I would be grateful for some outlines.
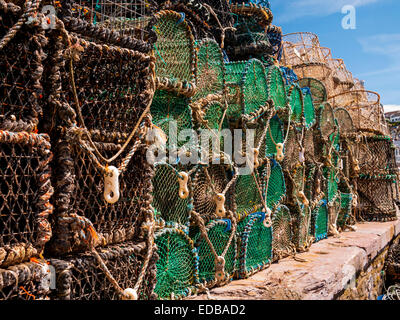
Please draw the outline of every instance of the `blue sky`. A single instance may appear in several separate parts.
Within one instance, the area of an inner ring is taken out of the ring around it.
[[[354,77],[365,80],[365,89],[378,92],[381,96],[381,101],[385,108],[385,112],[400,108],[400,0],[270,0],[272,11],[274,15],[273,24],[281,27],[284,34],[293,32],[308,31],[318,34],[322,46],[331,47],[333,58],[342,58]],[[345,15],[340,12],[345,5],[354,5],[356,9],[356,30],[346,30],[342,28],[342,19]]]

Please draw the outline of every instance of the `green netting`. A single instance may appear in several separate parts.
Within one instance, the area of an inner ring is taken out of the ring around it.
[[[311,202],[314,200],[315,176],[316,170],[316,166],[313,164],[308,162],[306,166],[305,174],[306,178],[304,190],[305,195],[307,199]]]
[[[268,68],[267,75],[268,95],[274,102],[275,109],[286,108],[288,101],[286,94],[285,88],[285,84],[283,76],[280,68],[276,66],[272,66]]]
[[[304,115],[306,128],[310,128],[315,122],[316,121],[315,112],[313,101],[313,99],[310,91],[309,88],[303,88],[302,91],[303,91],[304,103]]]
[[[276,144],[281,143],[283,143],[284,139],[283,124],[282,122],[276,114],[274,117],[272,117],[269,123],[269,130],[266,135],[265,140],[266,149],[265,154],[266,157],[273,157],[277,152],[276,148]]]
[[[352,194],[350,193],[341,193],[341,204],[339,213],[337,221],[337,226],[342,229],[344,228],[347,220],[351,213],[352,205]]]
[[[268,183],[268,187],[266,203],[269,208],[275,208],[281,201],[286,194],[286,190],[285,181],[282,169],[279,163],[274,160],[271,160],[271,171]]]
[[[298,81],[298,83],[301,88],[305,88],[306,87],[310,89],[313,100],[315,105],[319,105],[326,101],[328,97],[327,96],[327,92],[325,87],[323,83],[320,81],[316,79],[312,78],[303,78]]]
[[[190,217],[190,208],[191,204],[188,197],[187,199],[182,199],[178,196],[179,190],[178,174],[179,170],[176,170],[168,165],[157,165],[156,168],[155,175],[152,180],[153,184],[153,200],[152,204],[157,218],[161,218],[166,222],[178,223],[184,226],[188,226]]]
[[[321,240],[327,238],[328,226],[328,213],[327,204],[326,200],[322,200],[314,210],[313,212],[314,220],[313,218],[314,224],[314,234],[315,240],[316,242]]]
[[[197,71],[198,75],[197,80],[197,91],[193,98],[195,100],[205,97],[209,94],[215,94],[224,91],[225,71],[225,67],[221,50],[218,44],[213,39],[205,39],[199,43],[197,57],[198,57],[197,64]]]
[[[291,118],[294,123],[300,124],[302,123],[303,109],[303,104],[304,104],[302,91],[301,91],[300,87],[296,84],[292,84],[288,92],[289,105],[291,110],[292,114]]]
[[[287,255],[293,251],[293,239],[291,223],[291,218],[290,211],[285,205],[280,205],[274,212],[272,216],[272,233],[273,231],[272,242],[273,254],[274,258],[281,258]]]
[[[325,196],[327,197],[328,203],[333,203],[336,199],[338,195],[338,174],[335,168],[333,167],[327,167],[323,169],[325,178],[327,183],[326,184],[326,189]]]
[[[244,220],[242,225],[244,225],[243,230],[240,230],[239,236],[241,240],[240,242],[239,267],[238,271],[241,278],[245,278],[268,265],[272,257],[272,232],[271,227],[269,228],[265,227],[263,223],[265,217],[265,213],[253,213]]]
[[[155,234],[155,242],[157,246],[157,252],[159,256],[157,263],[157,283],[154,291],[158,296],[159,299],[165,299],[175,298],[182,298],[188,296],[198,282],[198,257],[193,242],[182,230],[170,228],[166,228]]]
[[[242,219],[252,213],[259,211],[263,207],[262,203],[262,199],[258,190],[256,181],[254,179],[253,175],[239,175],[236,181],[235,189],[235,193],[236,213],[239,218]],[[263,172],[264,168],[259,168],[255,173],[255,175],[258,180],[258,185],[262,188],[264,184],[263,178],[265,173]],[[262,193],[264,194],[263,188]]]
[[[264,106],[268,98],[267,80],[266,77],[265,68],[262,62],[256,59],[252,59],[246,62],[238,62],[226,63],[226,82],[229,89],[229,107],[227,112],[228,118],[236,120],[243,114],[249,114],[259,109],[259,107]]]
[[[179,97],[172,93],[164,91],[158,90],[155,94],[150,110],[152,116],[152,120],[155,125],[162,129],[165,134],[169,137],[170,133],[170,121],[176,121],[177,131],[178,135],[183,129],[192,129],[192,119],[191,110],[189,106],[189,99],[185,97],[179,96]],[[184,141],[177,141],[177,146],[180,147],[188,141],[188,139]],[[168,140],[167,145],[168,147],[172,147],[173,141]]]
[[[206,127],[203,123],[201,126],[202,129],[207,129],[209,128],[218,130],[222,119],[224,114],[224,108],[222,104],[218,102],[211,102],[207,107],[205,111],[205,114],[203,118],[208,122]],[[224,117],[221,128],[222,129],[230,128],[229,127],[228,121],[226,117]]]
[[[206,240],[202,238],[201,234],[197,233],[194,238],[196,248],[197,248],[199,259],[199,278],[200,282],[211,281],[215,279],[215,257]],[[232,230],[230,220],[225,219],[223,220],[216,220],[209,223],[206,228],[208,236],[218,256],[222,254],[228,243]],[[225,256],[225,273],[229,279],[235,271],[236,255],[236,240],[234,237]]]
[[[154,24],[153,29],[157,35],[157,40],[154,45],[156,61],[156,76],[163,78],[174,79],[190,82],[194,81],[195,52],[194,49],[194,39],[189,26],[186,21],[181,21],[181,16],[179,13],[171,11],[162,11],[156,14],[156,23]]]

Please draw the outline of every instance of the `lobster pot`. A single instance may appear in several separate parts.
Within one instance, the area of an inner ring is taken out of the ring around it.
[[[266,134],[265,141],[265,156],[268,157],[272,157],[276,156],[277,152],[276,144],[285,142],[284,141],[284,125],[280,118],[279,119],[278,115],[275,115],[270,119],[269,124],[269,128]]]
[[[301,252],[306,250],[310,245],[310,231],[311,227],[312,219],[311,209],[307,206],[307,207],[302,204],[298,206],[290,206],[290,211],[293,223],[293,242],[296,250]]]
[[[56,277],[56,290],[53,291],[51,297],[54,300],[118,300],[122,298],[120,294],[114,287],[107,276],[105,272],[92,252],[88,252],[72,256],[68,256],[63,259],[49,259],[51,266],[55,269]],[[147,253],[147,249],[144,243],[125,242],[124,244],[118,245],[114,245],[98,250],[98,254],[106,266],[109,272],[119,286],[123,290],[127,288],[134,288],[141,273],[145,274],[144,275],[143,281],[138,290],[138,299],[142,300],[155,299],[153,291],[156,284],[156,264],[158,257],[155,249],[150,257],[146,270],[143,270],[143,262]]]
[[[336,137],[337,127],[333,110],[329,103],[324,103],[318,108],[317,113],[317,119],[316,132],[314,135],[314,149],[316,161],[320,163],[324,163],[328,161],[331,154],[330,150],[334,141],[334,137]]]
[[[195,292],[195,287],[198,282],[198,259],[197,252],[194,248],[193,240],[188,237],[182,230],[173,228],[165,228],[156,233],[155,238],[155,242],[157,246],[157,251],[159,258],[156,265],[157,269],[157,282],[154,291],[158,299],[178,299],[186,297]]]
[[[43,69],[43,61],[46,56],[43,50],[47,42],[42,28],[33,24],[22,24],[20,30],[13,36],[9,42],[4,42],[5,46],[0,51],[0,130],[21,131],[34,131],[42,115],[43,93],[42,81]],[[0,39],[5,40],[8,33],[25,12],[24,6],[18,6],[9,1],[0,7]],[[35,4],[30,3],[31,6]]]
[[[380,96],[376,92],[368,91],[360,91],[352,90],[333,96],[329,98],[330,103],[336,108],[339,107],[345,108],[349,113],[353,120],[354,125],[357,129],[361,130],[374,131],[380,134],[389,135],[389,131],[384,116],[384,112],[380,102]]]
[[[48,202],[54,193],[51,181],[51,171],[49,164],[52,158],[49,139],[48,135],[23,132],[16,133],[7,131],[0,131],[0,262],[0,267],[5,267],[26,261],[42,253],[45,245],[49,240],[52,234],[52,230],[48,218],[54,207]]]
[[[327,101],[327,91],[324,84],[320,81],[316,79],[312,78],[303,78],[298,81],[299,86],[302,88],[308,88],[311,94],[312,100],[314,106],[318,106],[323,103]]]
[[[238,227],[239,247],[238,270],[239,278],[246,278],[268,266],[272,259],[272,228],[264,225],[265,213],[259,212],[250,215],[239,224]]]
[[[194,210],[206,221],[218,218],[216,198],[217,194],[222,194],[228,186],[228,188],[225,194],[225,200],[224,209],[234,211],[234,201],[233,196],[234,188],[227,185],[232,180],[232,173],[228,167],[224,165],[214,164],[210,164],[208,167],[199,167],[193,178],[193,202]]]
[[[51,271],[52,271],[51,267],[43,260],[33,259],[33,261],[14,265],[14,266],[2,269],[0,269],[0,301],[15,300],[49,300],[48,295],[50,294],[50,290],[53,280]]]
[[[329,216],[328,212],[327,201],[325,200],[321,200],[313,211],[312,214],[311,233],[314,237],[315,238],[315,242],[317,242],[328,237],[328,226]]]
[[[283,35],[282,40],[282,56],[281,60],[282,64],[287,65],[300,65],[304,63],[327,63],[327,57],[331,56],[330,50],[326,48],[320,46],[318,36],[312,33],[308,32],[299,32],[297,33],[292,33]]]
[[[304,107],[303,109],[304,113],[305,125],[307,129],[311,127],[315,124],[316,120],[315,110],[314,108],[313,99],[311,91],[311,89],[307,87],[305,87],[301,89],[303,94],[304,100]]]
[[[392,221],[397,219],[396,214],[396,208],[393,196],[392,186],[393,180],[389,176],[385,179],[357,179],[358,206],[357,209],[365,220],[370,221]]]
[[[280,69],[282,73],[283,77],[285,81],[285,85],[288,86],[292,85],[293,83],[298,81],[298,77],[297,76],[292,69],[288,67],[280,66]]]
[[[314,144],[315,137],[314,136],[316,131],[314,128],[310,128],[312,129],[305,130],[304,137],[304,144],[305,160],[307,164],[313,163],[316,159],[316,155],[315,150],[316,148]]]
[[[252,59],[248,61],[234,62],[226,63],[226,84],[228,88],[230,97],[228,100],[229,107],[227,111],[227,117],[231,120],[238,120],[242,114],[248,114],[256,111],[261,107],[265,105],[268,98],[268,88],[265,68],[262,62],[256,59]]]
[[[197,70],[198,74],[197,81],[197,89],[193,99],[194,100],[207,97],[207,95],[214,94],[223,93],[225,86],[225,66],[222,52],[218,44],[213,39],[203,39],[197,47]]]
[[[272,254],[274,261],[281,259],[285,257],[294,251],[292,225],[290,211],[287,206],[281,205],[273,212],[272,219]]]
[[[337,220],[337,227],[343,230],[345,227],[347,223],[347,221],[351,214],[352,206],[352,194],[350,193],[341,193],[340,196],[340,200],[341,206],[340,204],[340,209]]]
[[[299,79],[308,78],[314,78],[322,82],[327,90],[329,97],[333,91],[333,81],[331,77],[331,73],[332,71],[329,66],[325,63],[305,63],[303,64],[293,66],[293,70],[297,75]]]
[[[301,89],[297,84],[293,84],[292,86],[288,88],[288,93],[287,93],[289,105],[291,112],[291,121],[298,125],[302,126],[303,119],[302,121],[302,119],[304,111],[304,97]]]
[[[49,249],[52,253],[57,255],[86,250],[88,243],[88,231],[92,224],[98,235],[100,241],[96,244],[106,245],[134,239],[138,239],[142,224],[148,214],[152,213],[151,203],[152,181],[154,174],[153,166],[148,163],[146,157],[147,148],[143,147],[138,148],[128,163],[123,163],[128,166],[119,176],[119,191],[120,195],[118,201],[112,204],[107,202],[104,197],[104,173],[96,166],[89,153],[80,145],[63,140],[59,140],[57,144],[55,167],[56,171],[56,188],[54,200],[57,205],[54,233]],[[96,147],[103,156],[108,158],[116,154],[121,148],[121,144],[111,143],[95,143]],[[121,161],[132,148],[131,143],[114,164],[117,168],[121,165]]]
[[[286,189],[285,180],[281,165],[273,159],[271,159],[271,168],[270,175],[268,179],[266,202],[267,206],[272,209],[277,207],[286,195]]]
[[[226,253],[224,257],[225,263],[223,274],[219,271],[217,276],[216,271],[216,258],[208,243],[200,233],[195,234],[193,239],[199,256],[199,281],[208,287],[212,287],[217,283],[218,279],[216,276],[220,277],[219,279],[226,281],[230,281],[235,273],[236,259],[236,242],[235,235],[231,236],[233,232],[230,219],[225,219],[221,220],[215,220],[208,223],[205,229],[213,247],[218,256],[221,256],[226,249]]]
[[[185,18],[188,22],[194,35],[195,39],[202,39],[208,37],[215,39],[219,43],[221,43],[222,32],[221,25],[225,28],[228,27],[233,27],[234,21],[233,17],[231,14],[228,1],[224,0],[205,0],[201,1],[169,1],[162,3],[162,9],[171,10],[185,14]],[[209,5],[216,14],[217,12],[217,18],[213,15],[205,4]],[[228,33],[229,29],[225,31]]]
[[[333,72],[332,73],[332,78],[334,85],[334,89],[330,96],[341,93],[349,91],[354,85],[354,80],[352,74],[347,69],[342,59],[328,59],[328,64]]]
[[[397,243],[393,243],[390,247],[388,253],[385,263],[385,273],[387,277],[388,281],[395,281],[399,279],[400,277],[400,245],[397,241]]]
[[[237,21],[235,24],[236,31],[233,37],[228,37],[226,41],[227,43],[226,48],[228,56],[235,60],[240,60],[248,58],[249,56],[258,58],[263,61],[267,61],[269,53],[270,54],[276,53],[276,46],[275,50],[272,48],[267,30],[273,18],[271,11],[267,8],[256,4],[237,3],[231,5],[231,12],[237,17]]]
[[[164,132],[168,138],[166,147],[171,150],[177,147],[181,147],[190,141],[188,136],[180,138],[181,132],[186,129],[192,129],[193,125],[192,120],[192,113],[189,104],[190,103],[189,99],[164,90],[157,90],[151,105],[150,112],[152,116],[152,122]]]
[[[288,75],[289,71],[282,72],[280,68],[274,65],[267,69],[267,77],[268,93],[268,97],[273,100],[274,106],[276,110],[287,107],[288,101],[286,94],[285,85],[285,80]]]
[[[196,56],[194,44],[194,38],[188,23],[180,13],[172,11],[167,10],[156,13],[149,21],[156,21],[152,27],[155,31],[157,36],[157,40],[154,44],[154,48],[156,60],[156,64],[157,88],[170,91],[187,96],[193,96],[196,89]]]
[[[374,135],[366,135],[356,147],[356,156],[358,160],[362,177],[385,177],[389,174],[394,174],[397,170],[397,166],[395,160],[392,143],[392,139],[390,136]]]
[[[236,182],[235,187],[235,197],[236,213],[239,219],[243,219],[250,214],[260,211],[263,207],[263,203],[262,199],[265,198],[265,187],[266,179],[268,179],[266,169],[265,167],[261,167],[256,170],[254,170],[254,174],[244,175],[239,175]],[[271,195],[273,192],[273,187],[271,187]]]
[[[65,0],[56,7],[56,14],[63,22],[67,30],[71,32],[80,33],[87,37],[95,35],[101,37],[103,41],[109,42],[113,44],[117,44],[131,49],[147,53],[151,50],[151,45],[155,40],[154,32],[149,29],[146,22],[145,16],[149,16],[157,10],[156,4],[143,0],[138,0],[134,2],[129,0],[113,1],[83,0]]]
[[[69,59],[64,57],[63,51],[68,52],[58,31],[52,31],[48,50],[50,53],[46,61],[46,97],[48,102],[46,116],[43,126],[46,132],[52,132],[58,126],[70,127],[72,122],[78,122],[80,126],[87,129],[93,140],[105,142],[113,142],[117,139],[126,139],[152,100],[154,93],[154,58],[149,55],[130,49],[105,44],[96,38],[87,39],[80,35],[70,34],[71,45],[77,46],[77,55],[72,64]],[[82,118],[78,117],[79,111],[76,104],[73,84],[75,84],[77,99]]]
[[[191,211],[191,206],[193,202],[190,198],[190,196],[181,198],[179,194],[180,188],[179,180],[181,171],[185,171],[184,168],[173,166],[175,167],[165,164],[160,164],[155,166],[155,174],[152,180],[153,188],[153,197],[152,206],[154,209],[156,218],[160,218],[167,224],[179,224],[186,230],[189,226],[190,215]]]

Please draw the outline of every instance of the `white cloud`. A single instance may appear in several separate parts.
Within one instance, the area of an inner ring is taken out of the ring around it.
[[[282,12],[277,18],[279,21],[279,23],[291,21],[302,17],[309,16],[321,16],[319,17],[327,16],[334,13],[339,13],[345,5],[352,5],[356,7],[361,7],[373,3],[377,2],[379,0],[286,0],[281,3],[277,3],[276,6],[280,6],[282,8]],[[274,3],[272,3],[272,11],[274,8]]]
[[[395,111],[399,111],[400,109],[400,105],[384,105],[383,108],[384,106],[384,111],[385,113]]]

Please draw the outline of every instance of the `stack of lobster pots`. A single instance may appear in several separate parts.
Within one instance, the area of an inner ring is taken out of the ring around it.
[[[299,33],[282,36],[281,28],[273,25],[273,15],[268,1],[185,0],[163,1],[124,1],[68,0],[60,2],[35,0],[22,7],[17,0],[0,0],[0,300],[19,299],[68,299],[79,300],[130,299],[183,299],[236,279],[246,278],[283,258],[307,250],[313,243],[352,227],[357,219],[385,221],[395,219],[394,191],[396,187],[394,152],[383,117],[378,94],[365,90],[363,83],[353,78],[341,59],[333,59],[330,49],[322,46],[314,33]],[[56,4],[53,14],[43,7]]]

